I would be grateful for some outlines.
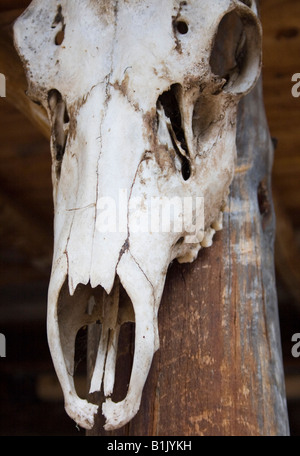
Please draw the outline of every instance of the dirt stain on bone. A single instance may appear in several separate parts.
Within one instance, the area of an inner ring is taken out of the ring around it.
[[[126,98],[130,105],[134,108],[136,112],[140,112],[140,108],[137,102],[130,99],[129,94],[129,87],[128,89],[129,83],[129,75],[127,74],[126,73],[121,84],[119,81],[116,81],[112,86],[115,90],[120,91],[122,95]]]
[[[101,0],[103,1],[95,0],[90,0],[90,4],[94,9],[101,20],[107,24],[113,24],[115,23],[115,19],[118,12],[118,1],[114,2],[110,0]]]
[[[146,151],[147,160],[153,157],[161,170],[165,176],[167,174],[171,176],[176,171],[175,160],[175,152],[169,149],[167,145],[159,144],[157,140],[157,122],[156,109],[154,108],[143,115],[143,119],[145,127],[144,134],[145,141],[149,141],[150,145],[150,151]]]
[[[52,28],[54,28],[61,23],[63,26],[64,24],[64,17],[62,13],[62,7],[63,6],[59,5],[57,11],[57,13],[55,17],[54,21],[52,25]]]

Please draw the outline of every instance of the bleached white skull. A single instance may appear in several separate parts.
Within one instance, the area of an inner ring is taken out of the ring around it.
[[[261,64],[261,31],[254,1],[219,0],[34,0],[14,26],[16,46],[27,70],[30,96],[47,108],[52,127],[53,180],[55,209],[55,237],[53,267],[49,290],[48,317],[48,339],[54,363],[64,394],[67,413],[81,426],[91,429],[98,407],[78,397],[74,385],[74,348],[76,336],[80,328],[100,320],[103,326],[90,391],[99,391],[103,382],[106,400],[102,408],[108,430],[123,426],[138,413],[143,388],[155,353],[159,346],[157,316],[168,266],[175,258],[182,262],[194,261],[201,247],[211,246],[214,233],[222,226],[222,213],[234,171],[236,151],[236,115],[238,102],[254,85],[258,78]],[[115,404],[111,399],[114,387],[118,337],[121,324],[131,320],[135,322],[135,353],[128,393],[123,401]],[[175,200],[169,229],[153,229],[153,219],[157,220],[159,204],[170,208]],[[133,305],[119,305],[119,282],[126,291]],[[200,223],[199,201],[204,201],[204,224]],[[147,214],[151,216],[150,228],[144,218]],[[191,205],[179,204],[190,199]]]

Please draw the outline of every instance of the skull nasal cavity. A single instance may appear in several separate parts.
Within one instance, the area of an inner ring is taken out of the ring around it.
[[[182,177],[186,182],[191,176],[191,169],[189,157],[190,156],[186,140],[185,132],[182,123],[182,118],[177,98],[182,86],[178,84],[173,84],[170,89],[162,94],[159,98],[157,104],[159,107],[161,104],[166,116],[170,121],[168,128],[173,146],[176,153],[181,162]]]
[[[63,99],[61,93],[55,89],[51,89],[48,94],[48,103],[51,117],[52,135],[52,140],[53,160],[55,161],[56,171],[56,175],[58,179],[60,176],[62,161],[64,156],[67,139],[67,130],[68,130],[67,126],[69,122],[69,117],[67,109],[66,104]]]

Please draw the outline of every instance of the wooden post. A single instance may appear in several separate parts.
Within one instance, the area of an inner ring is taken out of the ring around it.
[[[99,415],[94,429],[87,435],[130,436],[223,436],[288,435],[289,429],[286,404],[274,272],[273,244],[274,240],[274,221],[270,179],[273,156],[273,149],[264,110],[262,90],[260,82],[254,91],[240,103],[237,141],[238,155],[236,174],[231,190],[223,231],[218,233],[211,248],[201,251],[198,260],[190,265],[180,265],[175,262],[170,266],[159,314],[160,350],[156,353],[148,380],[145,387],[140,412],[128,425],[118,431],[106,433],[103,429],[104,419]],[[125,341],[134,339],[129,326],[120,343],[117,373],[117,396],[125,393],[131,366],[133,345]],[[96,339],[91,331],[89,350],[89,370],[91,373],[93,354],[97,347]]]

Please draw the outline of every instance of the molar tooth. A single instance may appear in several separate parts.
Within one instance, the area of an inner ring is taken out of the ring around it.
[[[201,249],[201,247],[200,243],[198,244],[194,244],[194,246],[189,249],[183,256],[179,257],[177,257],[177,260],[179,264],[190,263],[194,262],[196,259]]]
[[[200,243],[204,240],[205,234],[204,230],[199,230],[201,231],[198,231],[196,235],[197,239],[199,242]]]
[[[206,232],[203,241],[201,242],[201,246],[205,248],[211,247],[213,243],[213,236],[214,236],[216,232],[215,229],[211,228],[209,228]]]
[[[223,228],[223,212],[221,211],[218,218],[215,220],[211,226],[216,232],[219,231],[221,231]]]

